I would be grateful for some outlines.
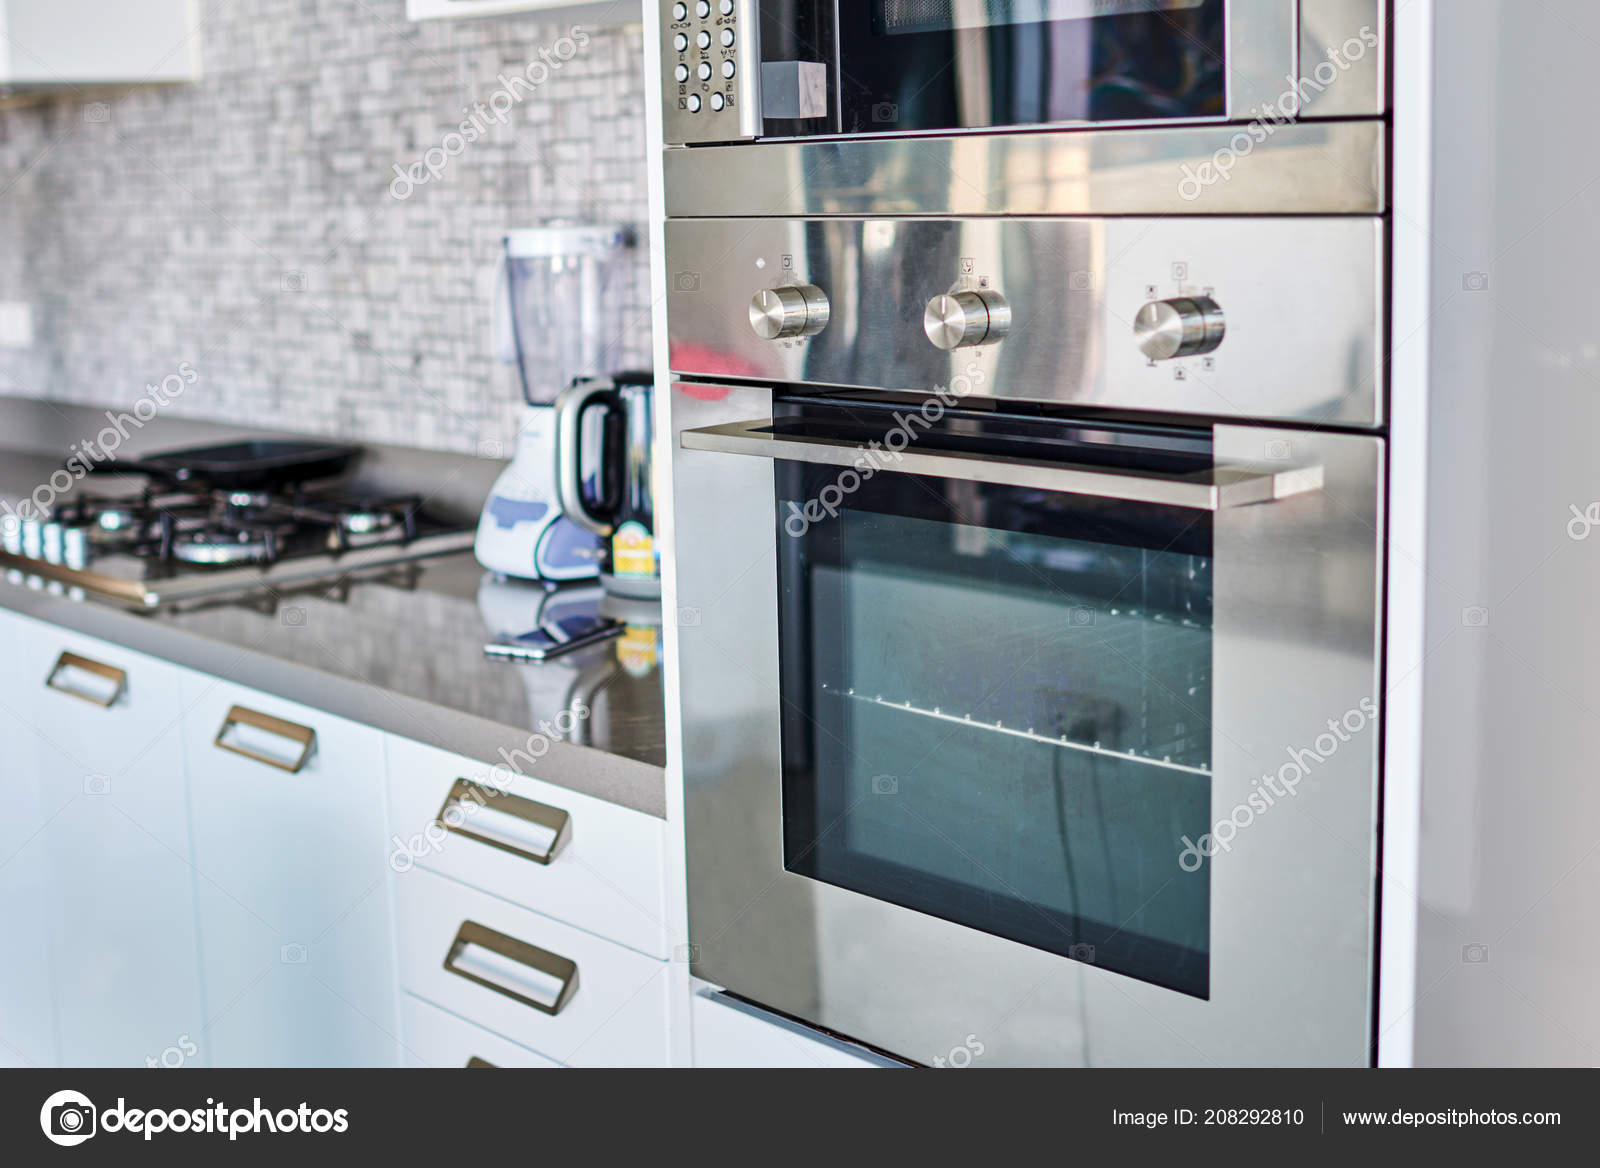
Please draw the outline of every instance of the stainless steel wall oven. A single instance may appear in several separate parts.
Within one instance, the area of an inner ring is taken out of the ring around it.
[[[666,160],[675,522],[691,936],[696,974],[746,998],[917,1062],[934,1062],[976,1035],[991,1065],[1361,1064],[1368,1061],[1374,969],[1384,458],[1385,124],[1379,116],[1280,125],[1204,197],[1188,199],[1180,184],[1233,142],[1238,126],[1204,124],[671,147]],[[1276,20],[1324,15],[1335,6],[1206,3],[1102,7],[1041,3],[1044,37],[1099,20],[1189,25],[1211,64]],[[1020,4],[852,5],[855,34],[910,38],[1019,27]],[[1205,111],[1165,106],[1118,122],[1181,120]],[[916,128],[965,127],[957,103]],[[1379,20],[1373,3],[1337,6]]]

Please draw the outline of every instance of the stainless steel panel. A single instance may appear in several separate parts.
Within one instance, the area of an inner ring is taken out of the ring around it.
[[[696,975],[774,1008],[923,1063],[978,1035],[986,1049],[980,1065],[1361,1065],[1367,1061],[1372,952],[1377,726],[1334,742],[1328,724],[1376,699],[1383,442],[1376,438],[1219,426],[1218,456],[1252,462],[1285,449],[1327,471],[1324,491],[1217,516],[1212,818],[1231,818],[1295,750],[1323,752],[1293,798],[1280,799],[1212,860],[1212,986],[1209,1001],[1177,993],[787,873],[782,868],[773,474],[764,462],[704,452],[674,451],[680,542],[680,603],[699,612],[682,636],[690,922]],[[675,390],[675,427],[720,424],[760,409],[762,390],[689,385]]]
[[[664,141],[675,143],[724,142],[757,137],[762,127],[758,0],[735,0],[731,14],[722,14],[720,0],[709,0],[709,16],[697,16],[697,0],[683,0],[688,15],[680,21],[672,18],[677,0],[660,0],[661,74]],[[713,68],[712,78],[703,81],[697,74],[702,62]],[[724,29],[732,29],[735,44],[725,47],[720,40]],[[721,71],[725,62],[734,61],[735,75],[728,79]],[[703,31],[712,38],[709,46],[701,49],[697,39]],[[714,93],[726,104],[719,110],[712,106]],[[688,42],[685,50],[678,50],[675,39],[681,36]],[[682,82],[675,71],[681,64],[688,73]],[[691,96],[699,101],[699,109],[691,108]]]
[[[1300,0],[1299,75],[1308,82],[1300,91],[1300,114],[1318,117],[1367,116],[1383,114],[1388,108],[1387,74],[1391,43],[1388,0]],[[1318,69],[1324,60],[1333,62],[1334,70]]]
[[[1191,126],[1156,129],[1093,129],[1044,134],[970,134],[958,136],[837,139],[665,150],[663,160],[667,215],[674,217],[873,215],[1105,215],[1376,214],[1385,210],[1385,126],[1375,121],[1293,123],[1274,127]]]
[[[1158,412],[1370,426],[1382,424],[1382,223],[1370,218],[1305,218],[1204,221],[1128,218],[1093,220],[938,220],[668,221],[670,364],[678,374],[927,393],[944,386],[964,395]],[[1139,349],[1133,319],[1149,298],[1212,295],[1228,315],[1227,337],[1213,354],[1151,364]],[[945,352],[931,345],[923,330],[924,304],[939,293],[982,286],[1003,291],[1013,312],[1010,335],[999,343]],[[765,287],[802,283],[821,287],[831,302],[830,324],[814,337],[766,342],[750,330],[747,306],[752,294]]]

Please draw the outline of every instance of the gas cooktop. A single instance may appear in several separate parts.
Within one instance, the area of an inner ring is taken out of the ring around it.
[[[171,489],[152,485],[130,495],[110,495],[81,490],[58,502],[45,517],[7,517],[0,525],[0,565],[149,607],[192,598],[239,594],[461,551],[472,546],[473,530],[429,512],[418,496],[363,494],[335,489]]]

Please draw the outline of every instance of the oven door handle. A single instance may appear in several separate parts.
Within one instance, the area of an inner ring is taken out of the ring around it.
[[[1273,501],[1322,490],[1322,466],[1220,466],[1185,474],[1148,473],[948,451],[892,450],[772,431],[773,419],[767,418],[682,431],[680,441],[683,449],[752,456],[878,472],[883,471],[1054,491],[1062,493],[1212,512]]]

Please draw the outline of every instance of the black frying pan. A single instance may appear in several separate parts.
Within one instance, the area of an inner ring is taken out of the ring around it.
[[[140,473],[171,484],[200,485],[223,490],[285,487],[335,477],[345,472],[359,454],[359,448],[342,444],[265,440],[252,440],[190,448],[151,455],[141,460],[121,459],[91,465],[96,473]]]

